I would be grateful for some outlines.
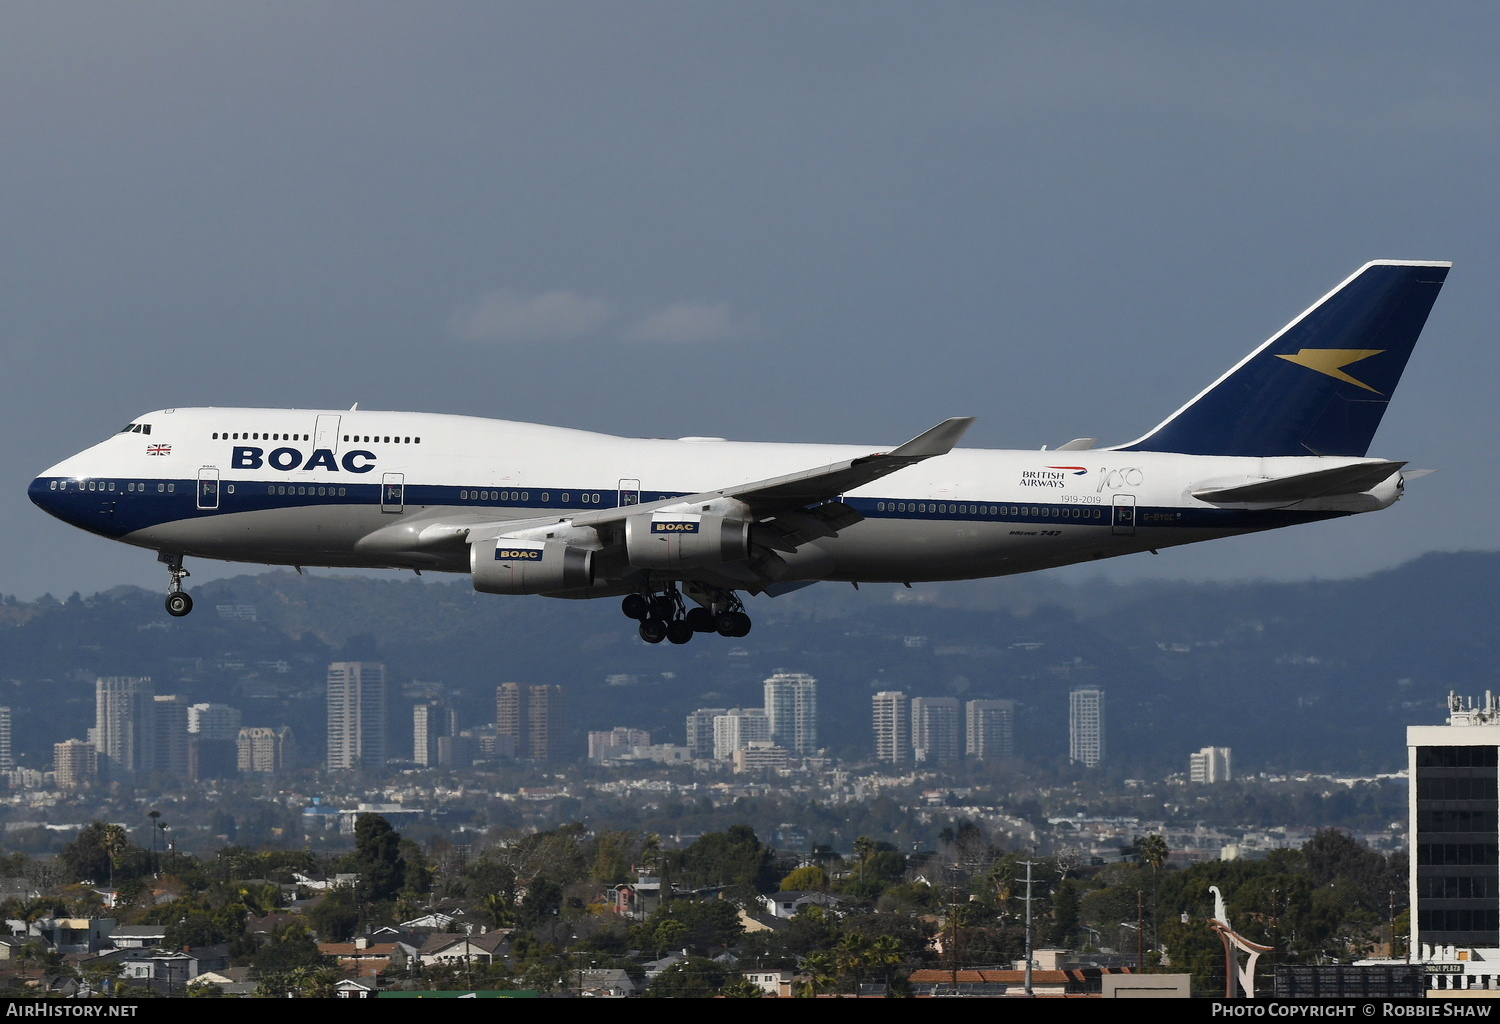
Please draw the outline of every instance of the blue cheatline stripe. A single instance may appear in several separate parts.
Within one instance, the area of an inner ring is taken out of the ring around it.
[[[315,507],[379,507],[384,485],[376,481],[356,483],[288,484],[277,481],[220,480],[218,509],[197,508],[197,479],[93,480],[106,490],[78,490],[76,482],[38,478],[29,489],[34,501],[60,517],[107,536],[121,536],[157,525],[224,514]],[[1111,527],[1111,505],[1050,502],[909,501],[885,498],[846,498],[842,501],[868,519],[997,523],[1062,527]],[[404,485],[403,505],[408,508],[437,506],[458,509],[574,512],[617,507],[617,489],[528,487],[522,488],[412,484]],[[1281,527],[1343,516],[1341,512],[1158,507],[1135,506],[1136,531],[1165,527],[1237,530]],[[685,492],[643,491],[640,496],[643,503],[685,496]],[[144,491],[127,490],[130,483],[146,486]],[[281,493],[297,487],[314,493]],[[157,484],[174,488],[171,492],[157,491]],[[53,482],[69,486],[53,491]]]

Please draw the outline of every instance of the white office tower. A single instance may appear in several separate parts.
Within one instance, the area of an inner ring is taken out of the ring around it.
[[[764,681],[765,712],[770,722],[772,743],[794,753],[805,755],[815,753],[818,748],[817,727],[817,679],[807,674],[778,672]]]
[[[1070,692],[1070,761],[1089,767],[1097,767],[1105,757],[1105,691],[1098,688],[1080,688]]]
[[[872,696],[872,720],[877,760],[894,764],[905,764],[911,760],[911,731],[907,696],[904,692],[882,691]]]
[[[965,752],[968,757],[985,760],[1005,760],[1014,757],[1014,736],[1015,702],[1010,700],[996,700],[978,699],[969,701],[965,704]]]
[[[12,745],[12,712],[10,707],[0,705],[0,771],[9,771],[15,769],[15,764]]]
[[[955,698],[916,697],[912,699],[910,705],[913,758],[919,764],[941,765],[957,761],[961,755],[960,702]]]
[[[151,744],[154,722],[154,687],[150,677],[101,677],[96,680],[96,723],[89,736],[98,754],[101,772],[128,775],[136,771],[150,769]]]
[[[1210,746],[1190,755],[1189,773],[1191,782],[1205,784],[1225,782],[1232,780],[1231,765],[1231,748]]]
[[[1409,786],[1409,869],[1412,959],[1468,960],[1493,963],[1500,951],[1500,868],[1500,826],[1497,822],[1497,766],[1500,762],[1500,704],[1490,692],[1480,706],[1450,693],[1448,725],[1407,727]]]
[[[189,770],[189,707],[186,698],[176,695],[156,695],[153,700],[151,725],[150,760],[141,767],[148,770],[183,779],[187,778]]]
[[[294,740],[290,727],[282,726],[279,730],[266,727],[252,727],[242,728],[237,737],[237,765],[240,773],[279,773],[289,768],[294,755]]]
[[[198,703],[190,706],[188,710],[188,732],[199,739],[236,741],[242,724],[242,714],[239,709],[226,705],[214,703]]]
[[[685,745],[688,749],[690,759],[707,759],[714,757],[715,745],[714,721],[718,717],[728,714],[728,709],[720,708],[700,708],[686,716],[686,736]]]
[[[382,766],[386,759],[386,680],[384,664],[365,662],[343,662],[330,664],[327,679],[327,768],[333,771]]]
[[[745,748],[752,741],[770,742],[771,738],[770,721],[763,709],[732,709],[714,719],[714,758],[721,760],[730,760],[735,751]]]
[[[413,759],[415,763],[428,767],[435,767],[444,764],[441,752],[441,739],[455,737],[458,733],[455,709],[439,700],[423,704],[416,704],[413,709]]]

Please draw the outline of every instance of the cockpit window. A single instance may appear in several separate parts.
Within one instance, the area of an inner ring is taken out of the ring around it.
[[[119,431],[120,433],[129,432],[148,435],[151,433],[151,425],[143,423],[130,423]]]

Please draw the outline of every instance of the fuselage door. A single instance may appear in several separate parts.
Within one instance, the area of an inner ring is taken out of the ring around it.
[[[1136,532],[1136,512],[1135,499],[1133,495],[1115,493],[1113,497],[1112,516],[1112,534],[1119,536],[1133,536]]]
[[[338,450],[340,415],[319,415],[316,420],[316,427],[314,437],[314,449],[326,449],[337,454]]]
[[[623,479],[619,479],[617,507],[621,507],[639,504],[641,500],[640,483],[638,479]]]
[[[219,495],[220,482],[219,477],[219,471],[214,467],[202,467],[198,473],[197,498],[197,508],[202,509],[218,509],[220,504]]]
[[[404,512],[404,473],[384,473],[382,479],[381,502],[381,509],[382,513],[398,514]]]

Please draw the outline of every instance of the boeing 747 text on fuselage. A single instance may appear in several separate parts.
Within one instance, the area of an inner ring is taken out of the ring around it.
[[[551,426],[426,413],[211,408],[165,409],[138,417],[117,434],[49,468],[32,482],[28,494],[45,511],[81,529],[155,551],[170,573],[167,612],[186,616],[193,604],[182,586],[186,556],[255,563],[467,572],[482,593],[573,598],[618,597],[646,641],[686,643],[696,631],[743,637],[751,627],[740,594],[777,593],[822,581],[914,583],[1005,575],[1383,509],[1401,497],[1404,463],[1366,457],[1373,435],[1451,265],[1443,262],[1378,261],[1367,264],[1142,438],[1097,449],[1085,438],[1042,452],[956,449],[970,418],[950,418],[898,447],[733,442],[718,438],[630,439]]]

